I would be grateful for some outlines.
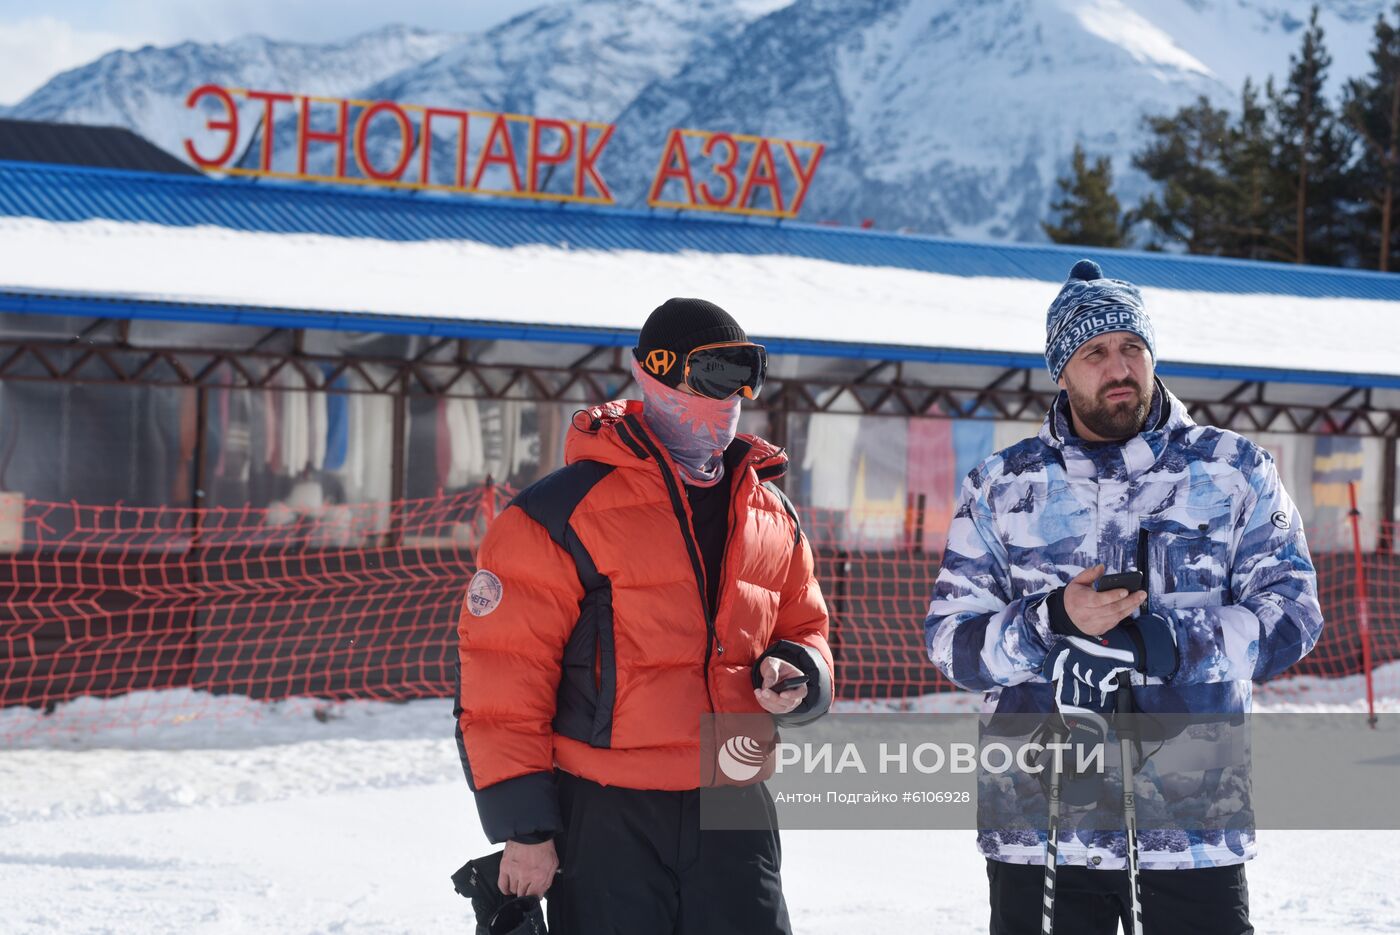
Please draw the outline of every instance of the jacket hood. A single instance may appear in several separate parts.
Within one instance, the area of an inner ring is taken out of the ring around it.
[[[587,460],[612,465],[619,468],[649,468],[648,461],[659,460],[671,470],[675,469],[670,457],[645,421],[643,403],[638,400],[617,400],[579,410],[575,413],[566,439],[565,464]],[[785,451],[754,435],[738,434],[726,450],[725,459],[726,469],[731,471],[753,466],[760,482],[776,479],[786,473],[789,460]]]

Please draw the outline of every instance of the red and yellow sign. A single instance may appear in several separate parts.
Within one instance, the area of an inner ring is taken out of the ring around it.
[[[187,154],[200,167],[235,175],[350,183],[582,203],[613,204],[613,197],[596,166],[613,132],[613,125],[488,112],[227,88],[206,84],[189,93],[185,106],[195,109],[207,97],[222,105],[223,118],[207,120],[206,129],[226,134],[223,149],[213,154],[201,151],[191,139],[184,140]],[[260,103],[262,132],[256,168],[231,166],[239,138],[239,114],[235,96]],[[276,122],[289,107],[295,112],[295,171],[276,170]],[[372,128],[380,124],[398,130],[398,155],[382,164],[374,164],[366,142]],[[314,145],[333,148],[335,162],[331,174],[308,173],[308,155]],[[554,167],[566,166],[573,176],[569,191],[545,190]],[[446,139],[453,143],[454,155],[446,164],[434,163],[436,149],[430,141]],[[330,115],[333,129],[315,129],[313,119]],[[348,159],[353,158],[360,175],[347,174]],[[474,131],[483,133],[481,145],[473,147]]]
[[[612,124],[503,113],[231,88],[209,84],[194,89],[186,99],[186,108],[217,111],[204,124],[213,141],[184,140],[186,154],[200,167],[232,175],[357,184],[587,204],[616,204],[598,164],[615,131]],[[823,153],[821,144],[690,130],[672,130],[646,201],[653,207],[717,211],[784,218],[796,218]],[[240,99],[259,116],[256,166],[240,166]],[[289,152],[278,152],[277,121],[294,115],[295,138]],[[329,173],[309,172],[312,152],[333,156]],[[387,133],[398,143],[370,151],[369,138]]]
[[[795,219],[808,192],[824,150],[823,144],[699,130],[675,129],[670,133],[648,196],[648,205],[656,207],[715,211]],[[786,159],[781,168],[773,153],[780,152]]]

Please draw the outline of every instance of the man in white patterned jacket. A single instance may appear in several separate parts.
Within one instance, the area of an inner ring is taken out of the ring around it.
[[[1104,277],[1097,263],[1077,263],[1047,314],[1047,366],[1061,390],[1038,435],[989,457],[966,477],[924,627],[931,662],[963,689],[985,692],[988,706],[999,713],[1049,713],[1076,693],[1101,710],[1112,710],[1112,678],[1128,671],[1135,707],[1148,714],[1249,712],[1252,684],[1284,671],[1313,649],[1322,627],[1315,573],[1298,514],[1267,452],[1234,432],[1196,424],[1154,373],[1155,337],[1137,287]],[[1146,830],[1139,836],[1145,932],[1251,934],[1243,863],[1256,853],[1253,830],[1225,834]],[[1128,914],[1125,834],[1120,832],[1064,833],[1057,837],[1056,932],[1111,933]],[[992,935],[1040,932],[1045,831],[979,831],[979,847],[988,860]],[[1092,585],[1106,571],[1145,571],[1145,590],[1096,591]],[[1074,672],[1091,670],[1093,683],[1075,681]]]

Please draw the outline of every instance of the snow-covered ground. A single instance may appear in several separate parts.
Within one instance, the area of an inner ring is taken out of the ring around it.
[[[468,904],[452,891],[448,876],[465,859],[488,851],[457,761],[448,701],[327,704],[302,699],[270,704],[166,692],[159,696],[66,705],[48,716],[26,709],[0,712],[0,735],[15,740],[0,756],[0,933],[29,933],[427,933],[468,931]],[[888,931],[955,933],[986,931],[985,876],[969,832],[805,832],[784,833],[784,876],[796,932],[828,935]],[[1248,871],[1256,928],[1271,935],[1400,932],[1400,832],[1263,832],[1260,857]],[[1260,689],[1261,709],[1360,711],[1360,679],[1281,683]],[[1400,664],[1377,673],[1378,709],[1400,712]],[[122,712],[153,709],[172,712],[164,724],[122,729]],[[967,710],[971,696],[944,695],[918,706],[928,710]]]

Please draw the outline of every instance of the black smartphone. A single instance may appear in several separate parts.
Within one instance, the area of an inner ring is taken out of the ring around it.
[[[788,678],[775,683],[770,690],[780,693],[796,688],[809,682],[809,676],[804,674]]]
[[[1130,593],[1142,590],[1143,578],[1141,571],[1130,571],[1103,575],[1094,582],[1094,590],[1101,592],[1119,589],[1127,589]]]

